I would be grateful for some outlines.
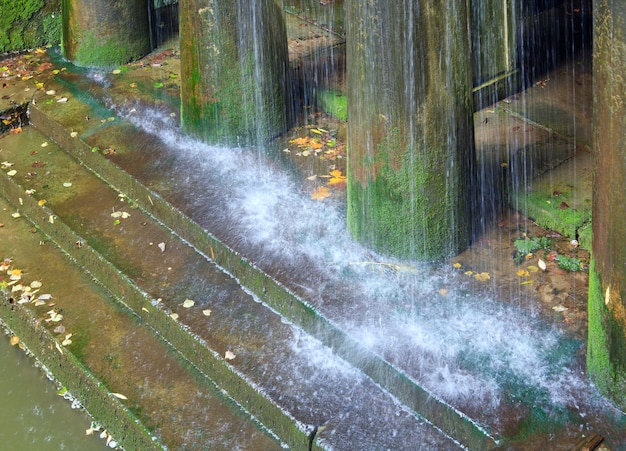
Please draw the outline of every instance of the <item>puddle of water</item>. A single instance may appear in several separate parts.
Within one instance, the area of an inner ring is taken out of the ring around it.
[[[90,420],[84,410],[71,408],[71,403],[57,394],[57,386],[52,382],[47,380],[42,371],[33,365],[33,360],[18,348],[10,345],[7,337],[1,336],[0,341],[0,397],[2,401],[2,409],[0,409],[0,441],[3,449],[36,449],[41,451],[50,450],[69,450],[88,449],[92,450],[109,449],[97,434],[87,436],[85,432],[90,426]]]

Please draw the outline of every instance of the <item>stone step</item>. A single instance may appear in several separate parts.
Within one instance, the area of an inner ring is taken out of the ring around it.
[[[189,243],[209,261],[233,276],[247,291],[276,311],[285,319],[302,329],[394,396],[413,413],[431,422],[446,434],[469,446],[482,448],[494,445],[495,441],[485,430],[462,413],[421,387],[415,379],[364,346],[291,289],[287,289],[284,281],[270,276],[258,266],[207,231],[212,229],[210,224],[201,226],[192,219],[203,206],[194,203],[193,194],[177,191],[177,180],[163,175],[174,169],[177,157],[165,148],[158,134],[146,133],[116,115],[115,111],[104,109],[94,95],[105,98],[117,89],[106,84],[85,85],[84,79],[67,73],[63,78],[48,81],[48,86],[57,86],[57,92],[66,93],[70,100],[61,104],[43,95],[37,97],[30,109],[30,118],[34,125],[109,184],[117,189],[148,215],[155,217],[173,233]],[[339,427],[353,427],[347,423],[334,429],[326,427],[320,437],[343,437]],[[330,422],[331,414],[316,419],[315,415],[309,420],[301,421],[314,429],[317,425]],[[278,392],[282,391],[272,379],[267,386]],[[169,308],[179,308],[184,297],[176,300]],[[300,400],[293,402],[300,405],[307,395],[300,394]],[[295,341],[290,337],[284,341],[290,346]],[[141,303],[134,307],[141,316]],[[323,400],[320,405],[334,405]],[[292,272],[283,276],[291,280]],[[368,437],[368,432],[364,429],[362,437]],[[236,366],[241,364],[235,359],[232,363]],[[289,283],[297,282],[298,278],[294,277]],[[193,333],[203,337],[194,328]],[[176,177],[186,177],[183,172]],[[308,387],[314,393],[321,393]],[[154,112],[161,117],[162,112]],[[368,399],[374,395],[367,393]],[[195,293],[188,295],[193,299]],[[120,268],[126,270],[123,263]]]
[[[123,304],[69,255],[58,248],[36,223],[56,218],[52,212],[42,207],[16,184],[14,179],[22,179],[26,174],[18,162],[1,173],[2,195],[0,199],[0,257],[12,260],[2,267],[0,319],[68,391],[65,396],[71,395],[126,449],[159,449],[202,448],[210,443],[216,449],[281,449],[280,443],[249,415],[229,399],[204,376]],[[16,145],[21,153],[29,153],[45,139],[30,126],[20,135],[0,140],[3,156],[12,159],[12,146]],[[31,302],[23,303],[24,290],[14,290],[19,285],[30,287],[34,282],[42,285],[38,290],[33,284]],[[21,271],[21,279],[14,282],[9,279],[8,271]],[[5,174],[15,167],[20,169],[13,179]],[[60,234],[72,242],[71,232],[61,229]],[[49,223],[50,227],[63,228],[61,222]],[[47,151],[62,152],[52,144]],[[48,154],[42,150],[38,158]],[[46,177],[41,171],[38,177]]]
[[[309,446],[309,435],[321,425],[332,425],[333,434],[325,439],[325,446],[342,448],[356,441],[375,447],[394,443],[401,448],[406,440],[439,443],[450,447],[449,439],[396,404],[392,397],[313,339],[259,302],[210,261],[136,207],[136,199],[113,189],[31,127],[26,127],[22,133],[5,137],[3,154],[17,174],[5,180],[5,191],[19,208],[81,265],[145,322],[149,324],[202,372],[208,375],[235,400],[291,447],[301,450]],[[367,405],[369,410],[384,418],[394,418],[394,423],[404,431],[403,436],[395,436],[385,423],[377,422],[358,425],[350,414],[355,405]],[[190,309],[183,306],[187,298],[196,302]],[[31,117],[38,117],[33,108]],[[210,317],[203,313],[211,309]],[[154,194],[153,204],[159,200]],[[72,231],[81,230],[81,236]],[[235,357],[228,361],[231,352]]]

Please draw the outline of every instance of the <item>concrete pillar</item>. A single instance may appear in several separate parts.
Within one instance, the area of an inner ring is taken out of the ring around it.
[[[590,269],[588,350],[587,359],[588,373],[602,393],[613,400],[622,410],[626,410],[626,104],[626,3],[622,0],[599,0],[594,3],[594,164],[593,223],[592,264]]]
[[[210,142],[224,144],[252,144],[266,141],[286,130],[291,122],[291,92],[286,31],[283,12],[273,0],[180,0],[181,102],[181,120],[184,131]]]
[[[150,40],[149,23],[148,0],[62,0],[62,48],[64,56],[75,64],[82,66],[116,66],[141,57],[150,52]]]
[[[348,159],[348,228],[355,238],[381,253],[417,260],[436,260],[455,254],[468,245],[471,235],[470,215],[475,173],[472,113],[471,65],[466,0],[411,0],[401,1],[373,0],[369,1],[347,0]]]

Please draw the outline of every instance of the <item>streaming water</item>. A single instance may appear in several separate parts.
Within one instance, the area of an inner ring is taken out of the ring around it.
[[[164,154],[152,155],[149,165],[143,160],[143,169],[130,164],[127,168],[202,225],[308,301],[364,344],[408,374],[436,395],[456,406],[495,432],[504,434],[524,421],[530,408],[533,427],[547,430],[565,422],[594,425],[619,419],[619,414],[595,390],[585,375],[580,356],[585,343],[570,337],[538,313],[523,295],[510,299],[496,299],[490,290],[478,290],[451,267],[406,263],[385,259],[353,242],[345,228],[343,205],[313,201],[299,189],[297,180],[266,153],[252,149],[214,147],[180,136],[169,116],[153,110],[126,116],[138,126],[166,143]],[[448,289],[445,298],[438,293],[443,288]]]
[[[354,242],[345,228],[345,205],[341,200],[315,201],[302,189],[302,182],[280,156],[280,148],[227,148],[208,145],[182,135],[170,113],[128,102],[120,106],[113,101],[108,105],[149,137],[144,142],[160,141],[163,145],[138,147],[134,153],[114,161],[205,228],[307,301],[344,330],[432,392],[500,436],[515,433],[524,428],[547,434],[557,425],[568,423],[582,430],[598,428],[608,435],[623,437],[623,417],[596,390],[585,375],[583,358],[584,342],[569,335],[535,309],[523,292],[502,300],[493,289],[495,281],[482,288],[449,265],[427,265],[384,258]],[[329,359],[304,339],[293,346],[294,352],[305,352],[312,363],[322,366]],[[94,83],[106,83],[107,74],[91,73]],[[341,372],[352,370],[339,365]]]

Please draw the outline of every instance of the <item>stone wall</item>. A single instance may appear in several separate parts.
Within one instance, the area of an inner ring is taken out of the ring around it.
[[[61,0],[0,0],[0,52],[4,53],[28,49],[50,44],[56,44],[60,42],[61,22]]]

